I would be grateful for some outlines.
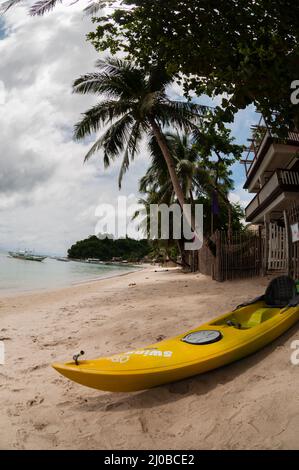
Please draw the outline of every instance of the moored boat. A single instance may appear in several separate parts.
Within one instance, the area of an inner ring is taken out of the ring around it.
[[[23,260],[36,261],[41,262],[47,257],[45,256],[35,255],[33,252],[26,250],[22,251],[18,251],[14,252],[10,251],[9,254],[10,257]]]

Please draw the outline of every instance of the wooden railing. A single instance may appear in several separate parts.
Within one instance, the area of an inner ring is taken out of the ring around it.
[[[299,279],[299,241],[294,241],[290,240],[290,275],[291,273],[294,279]],[[288,210],[288,216],[287,214],[288,220],[290,225],[299,223],[299,205],[294,204]]]
[[[269,127],[265,126],[264,131],[264,136],[259,136],[258,140],[252,140],[252,147],[250,147],[254,149],[254,154],[253,159],[249,159],[249,155],[251,151],[250,149],[245,160],[241,161],[246,164],[245,165],[247,177],[249,175],[259,157],[259,155],[262,150],[265,143],[268,138],[276,139],[288,144],[292,145],[294,143],[299,144],[299,131],[289,131],[286,137],[284,138],[279,137],[277,133],[273,132]],[[258,125],[262,127],[261,124],[263,120],[262,117]]]
[[[296,172],[288,170],[279,170],[279,176],[280,180],[283,185],[298,185],[298,190],[299,188],[299,172]]]
[[[246,218],[249,218],[276,190],[280,188],[283,190],[284,187],[292,187],[292,186],[299,188],[299,172],[295,172],[290,170],[278,170],[274,172],[270,178],[252,200],[248,205],[245,210]]]

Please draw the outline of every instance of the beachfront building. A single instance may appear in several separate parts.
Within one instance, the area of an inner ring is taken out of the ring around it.
[[[296,220],[290,220],[290,213],[296,213],[295,207],[299,205],[299,132],[290,131],[284,139],[278,138],[274,131],[265,125],[261,119],[258,125],[253,127],[247,157],[241,162],[245,164],[246,178],[244,188],[254,195],[251,201],[247,206],[245,210],[246,221],[262,229],[264,246],[263,253],[263,272],[281,272],[290,273],[294,248],[296,225]]]

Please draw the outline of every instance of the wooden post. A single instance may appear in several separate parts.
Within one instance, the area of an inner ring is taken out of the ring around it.
[[[292,274],[292,243],[290,227],[289,219],[288,214],[286,210],[283,211],[285,227],[286,241],[286,245],[287,265],[287,272],[290,277]]]
[[[263,264],[263,271],[262,269],[263,275],[266,275],[268,270],[268,263],[269,243],[269,227],[270,219],[269,214],[265,214],[264,217],[265,237]]]
[[[215,279],[221,283],[224,279],[222,269],[222,265],[221,260],[222,256],[221,243],[221,235],[218,229],[215,233],[216,249],[215,268]]]
[[[262,231],[261,227],[259,224],[258,233],[259,238],[258,243],[258,254],[259,258],[258,263],[259,263],[258,270],[258,275],[261,275],[263,272],[263,248]]]
[[[195,272],[194,257],[194,250],[192,250],[191,253],[191,272],[193,273]]]

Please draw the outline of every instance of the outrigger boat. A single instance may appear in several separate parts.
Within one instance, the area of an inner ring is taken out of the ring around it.
[[[47,257],[45,256],[41,256],[33,254],[31,251],[25,250],[24,251],[10,252],[9,251],[9,256],[15,258],[25,260],[36,261],[41,262]]]
[[[245,304],[239,305],[236,309],[181,335],[145,347],[106,357],[88,360],[80,360],[83,351],[73,357],[73,362],[62,364],[57,363],[52,366],[60,373],[69,379],[89,387],[105,391],[122,392],[128,392],[146,389],[200,374],[236,361],[253,353],[265,346],[280,336],[299,320],[299,295],[297,294],[295,281],[286,276],[281,276],[271,281],[264,295]]]

